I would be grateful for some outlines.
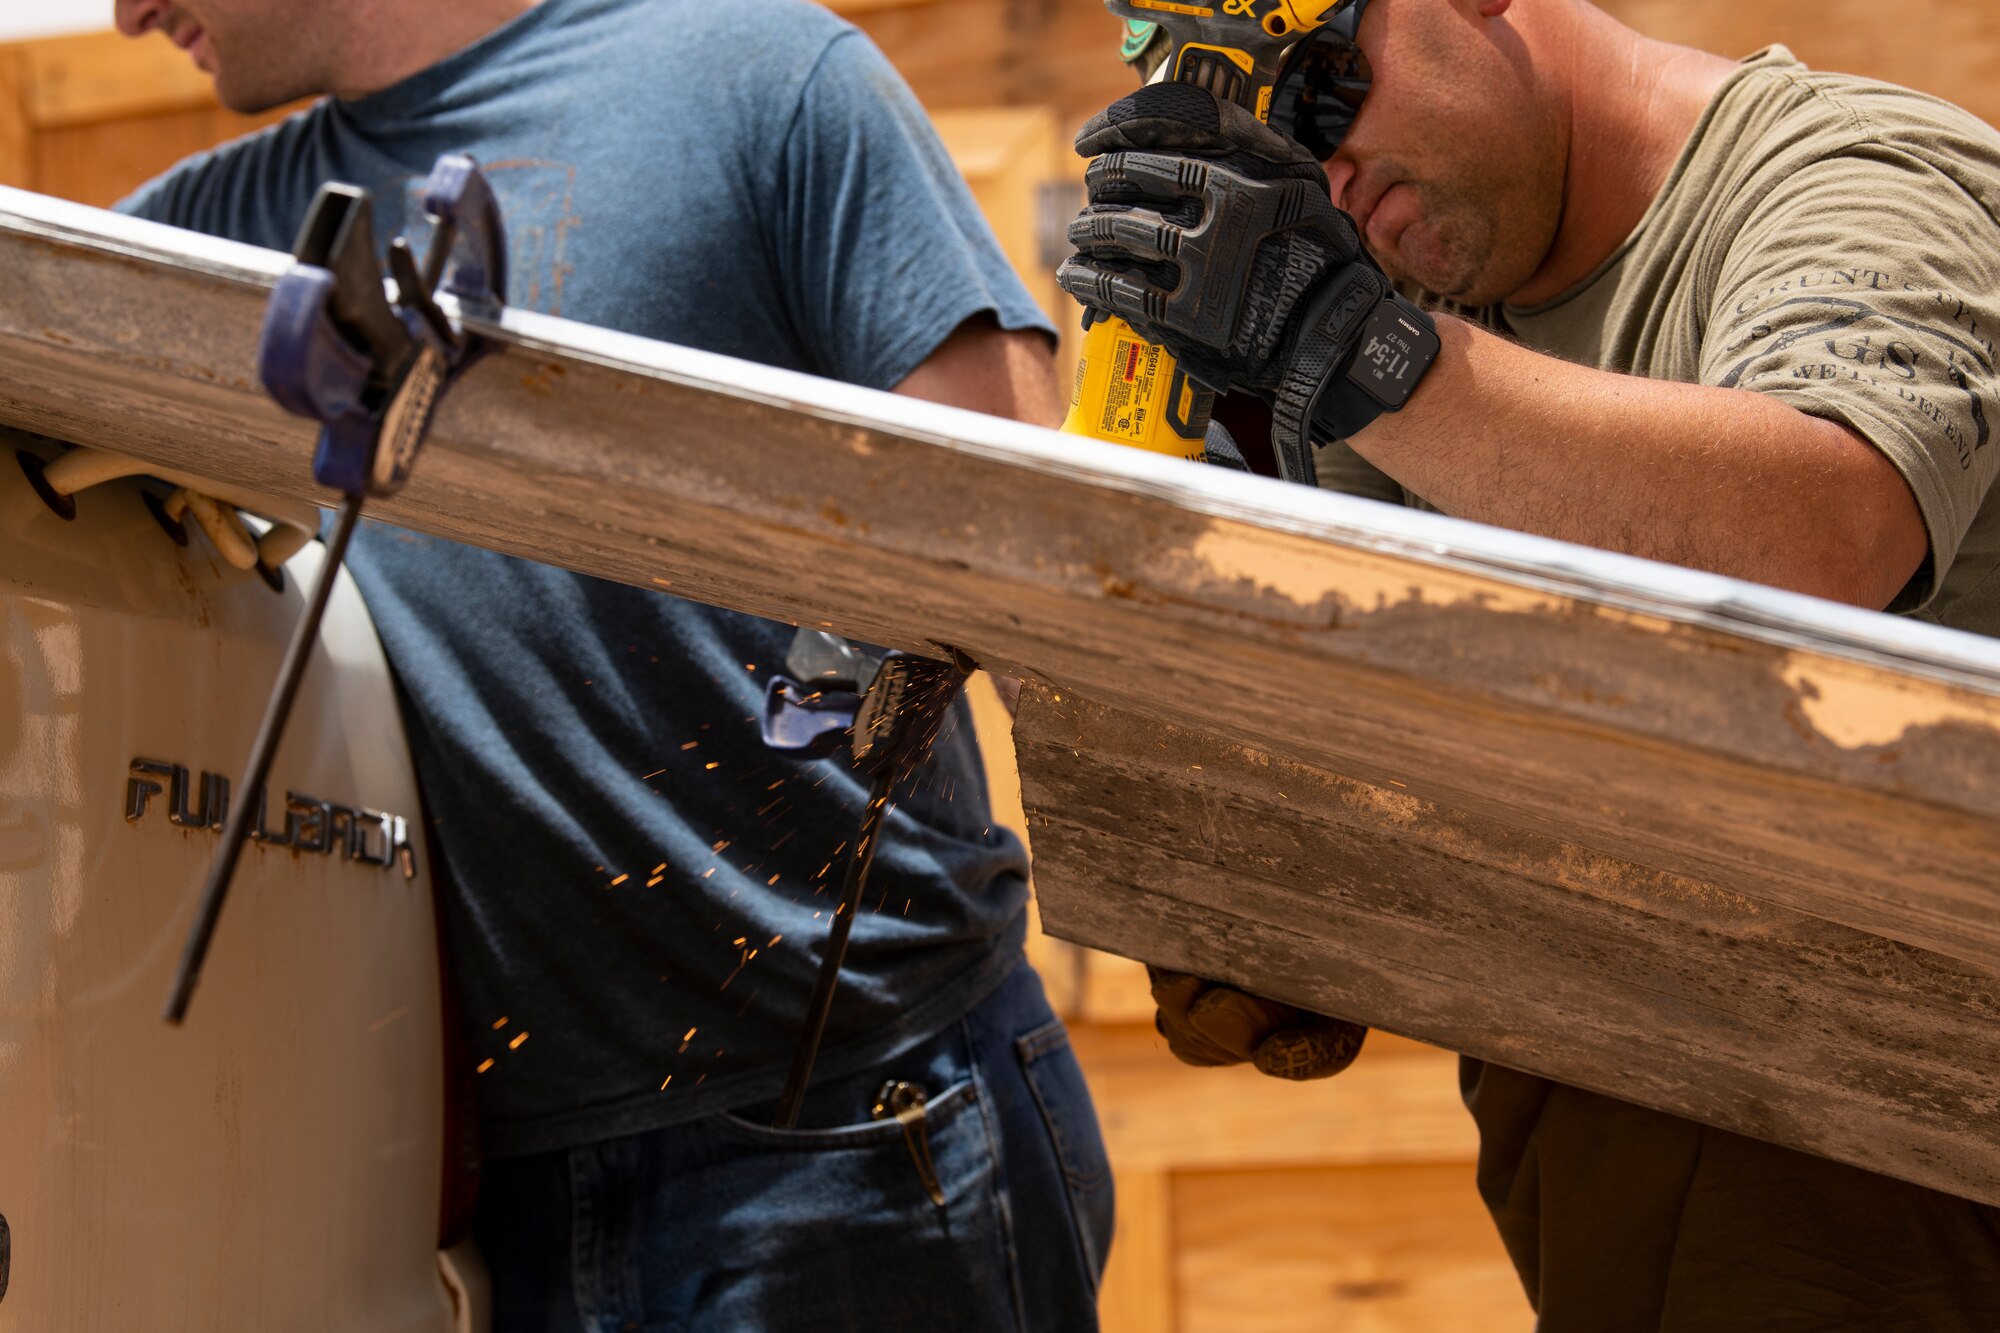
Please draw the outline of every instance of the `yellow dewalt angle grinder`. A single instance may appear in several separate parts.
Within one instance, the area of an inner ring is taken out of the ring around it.
[[[1108,9],[1127,21],[1127,60],[1151,59],[1164,41],[1164,78],[1197,85],[1268,120],[1286,53],[1349,10],[1363,7],[1354,0],[1218,0],[1213,4],[1182,3],[1177,0],[1106,0]],[[1214,393],[1190,379],[1165,349],[1144,339],[1123,319],[1095,311],[1088,324],[1064,431],[1185,458],[1202,460]]]

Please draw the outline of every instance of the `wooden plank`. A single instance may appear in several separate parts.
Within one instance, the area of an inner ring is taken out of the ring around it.
[[[1992,1096],[1967,1085],[1991,1061],[1992,971],[2000,966],[2000,644],[1734,582],[1161,458],[520,312],[488,331],[505,345],[446,399],[414,484],[378,513],[406,526],[875,642],[937,652],[956,644],[992,668],[1050,683],[1030,696],[1027,731],[1053,759],[1088,748],[1073,707],[1078,692],[1150,721],[1146,762],[1107,825],[1034,828],[1051,926],[1160,961],[1203,966],[1426,1037],[1781,1138],[1993,1194]],[[8,192],[0,205],[0,420],[278,494],[310,497],[310,428],[279,413],[257,387],[254,352],[265,290],[286,261],[280,256]],[[1159,767],[1164,723],[1203,728],[1241,759],[1242,819],[1226,792]],[[1267,753],[1321,774],[1302,825]],[[1413,840],[1389,788],[1471,849]],[[1412,869],[1417,852],[1469,897],[1441,900]],[[1100,862],[1117,869],[1122,902],[1077,888]],[[1250,957],[1217,922],[1277,941]],[[1821,1094],[1844,1109],[1836,1124],[1804,1104]],[[1214,854],[1250,839],[1265,862]],[[1879,1146],[1835,1141],[1871,1126]]]
[[[0,45],[0,183],[97,205],[108,205],[184,157],[288,115],[296,105],[253,116],[236,115],[217,106],[209,79],[161,35],[133,41],[110,31],[56,36]]]
[[[95,31],[32,39],[1,48],[19,53],[29,94],[23,107],[30,125],[38,130],[99,123],[216,105],[210,77],[162,35],[130,40],[113,31]]]
[[[1189,732],[1072,701],[1024,710],[1017,735],[1046,928],[1060,936],[1133,954],[1546,1076],[1973,1197],[2000,1202],[2000,974],[1755,901],[1719,885],[1618,862],[1575,845]]]
[[[492,333],[505,345],[446,399],[415,484],[376,512],[389,521],[783,619],[829,621],[861,638],[913,647],[958,644],[999,670],[1034,674],[1159,719],[1209,726],[1243,742],[1649,865],[1944,952],[1999,962],[2000,644],[1738,582],[1175,461],[521,312]],[[0,416],[280,494],[311,497],[309,427],[279,413],[257,386],[254,351],[264,291],[284,257],[12,193],[0,196],[0,266],[20,275],[0,296]]]
[[[1118,1172],[1115,1179],[1116,1209],[1113,1244],[1099,1292],[1098,1309],[1102,1333],[1177,1333],[1171,1187],[1165,1171],[1141,1169]]]
[[[1148,1024],[1082,1024],[1071,1027],[1071,1042],[1090,1084],[1111,1161],[1117,1169],[1184,1170],[1475,1161],[1477,1131],[1459,1097],[1455,1056],[1384,1033],[1373,1033],[1356,1064],[1337,1078],[1304,1083],[1276,1082],[1247,1068],[1196,1070],[1178,1062]]]
[[[35,184],[34,140],[25,107],[26,91],[23,80],[24,60],[17,47],[0,46],[0,186],[31,187]]]
[[[1469,1165],[1442,1165],[1201,1173],[1175,1177],[1172,1185],[1180,1333],[1405,1333],[1528,1333],[1535,1325],[1518,1280],[1479,1202]]]

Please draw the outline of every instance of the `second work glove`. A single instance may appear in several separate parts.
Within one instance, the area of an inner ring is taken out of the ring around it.
[[[1058,270],[1059,285],[1088,307],[1122,317],[1143,336],[1166,347],[1193,378],[1210,388],[1253,392],[1273,405],[1273,445],[1287,479],[1314,481],[1308,437],[1342,438],[1405,403],[1439,348],[1430,318],[1401,298],[1362,248],[1351,220],[1333,205],[1324,171],[1309,152],[1239,107],[1190,84],[1164,83],[1143,87],[1086,123],[1076,149],[1091,160],[1086,176],[1090,204],[1069,229],[1077,252]]]
[[[1358,1055],[1368,1030],[1365,1026],[1306,1011],[1195,976],[1148,967],[1152,993],[1157,1007],[1155,1024],[1175,1056],[1188,1065],[1213,1066],[1249,1063],[1264,1074],[1295,1081],[1329,1077],[1347,1068]]]

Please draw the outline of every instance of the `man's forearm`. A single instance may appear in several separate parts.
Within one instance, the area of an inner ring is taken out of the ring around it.
[[[1040,332],[1001,330],[989,315],[967,321],[946,338],[894,391],[905,395],[1049,427],[1061,425],[1063,410],[1051,342]]]
[[[1463,321],[1439,316],[1442,353],[1404,412],[1382,417],[1349,441],[1360,455],[1447,514],[1711,571],[1878,609],[1887,605],[1919,567],[1929,547],[1925,527],[1908,485],[1885,456],[1853,432],[1754,392],[1657,381],[1594,370],[1538,354]]]

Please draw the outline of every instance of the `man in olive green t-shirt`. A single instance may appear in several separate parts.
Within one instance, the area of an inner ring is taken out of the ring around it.
[[[1858,78],[1809,72],[1780,47],[1738,63],[1645,39],[1582,0],[1359,0],[1366,7],[1314,108],[1317,155],[1186,86],[1143,89],[1086,125],[1078,149],[1093,157],[1092,201],[1061,279],[1081,300],[1122,313],[1208,379],[1223,378],[1317,428],[1320,485],[2000,635],[2000,458],[1994,336],[2000,329],[2000,134],[1947,103]],[[1547,1332],[2000,1328],[2000,1210],[1468,1059],[1463,1088],[1481,1132],[1480,1186]],[[1185,977],[1158,977],[1161,1025],[1177,1053],[1200,1065],[1251,1059],[1272,1073],[1333,1073],[1358,1047],[1359,1031]],[[1382,275],[1437,296],[1435,358],[1400,407],[1340,397],[1376,311],[1394,309]],[[1279,219],[1227,276],[1202,269],[1229,248],[1201,220],[1232,216]]]

